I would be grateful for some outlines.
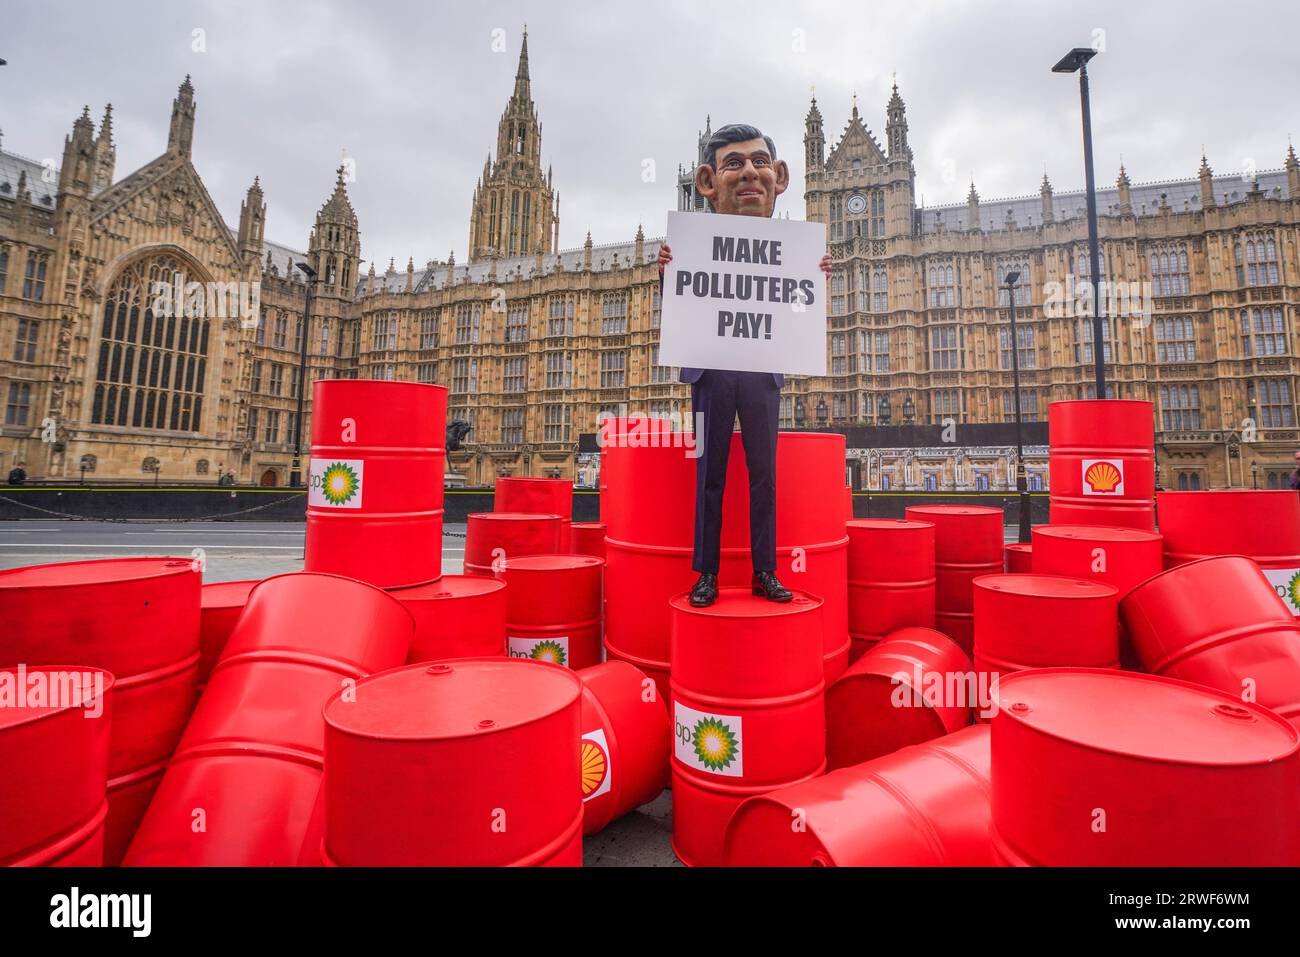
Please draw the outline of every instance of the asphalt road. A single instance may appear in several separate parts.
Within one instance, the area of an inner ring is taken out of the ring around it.
[[[200,548],[205,563],[204,582],[258,579],[303,569],[304,523],[142,522],[110,522],[25,520],[0,522],[0,569],[37,564],[133,556],[160,556],[194,558]],[[598,834],[584,838],[584,864],[588,866],[680,866],[670,849],[671,806],[667,790],[655,801],[615,822]],[[443,574],[459,574],[463,567],[465,525],[447,525],[443,543]]]

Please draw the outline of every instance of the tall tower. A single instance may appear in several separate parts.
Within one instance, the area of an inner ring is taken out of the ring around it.
[[[823,125],[823,120],[814,94],[811,100],[810,108],[805,118],[805,159],[806,171],[821,170],[824,164],[825,146],[825,139]]]
[[[191,152],[195,114],[194,90],[189,74],[179,88],[177,97],[174,99],[168,139],[168,152],[175,153],[188,157]]]
[[[474,195],[470,226],[469,257],[471,261],[494,255],[505,257],[553,252],[558,242],[559,217],[549,168],[544,175],[540,163],[541,126],[531,96],[526,29],[523,36],[514,89],[499,123],[495,163],[489,157]]]
[[[319,278],[318,292],[322,297],[333,296],[351,299],[357,276],[360,248],[358,220],[347,195],[343,165],[337,169],[336,187],[330,198],[318,212],[308,247],[309,259]]]
[[[259,259],[262,251],[266,210],[263,193],[260,184],[260,177],[255,177],[254,182],[247,192],[245,201],[241,205],[238,233],[238,242],[241,254],[246,264]]]

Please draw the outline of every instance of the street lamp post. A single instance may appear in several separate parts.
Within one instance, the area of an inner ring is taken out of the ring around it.
[[[1013,405],[1016,435],[1016,485],[1018,496],[1018,542],[1023,543],[1031,542],[1030,505],[1023,451],[1022,414],[1018,360],[1018,341],[1015,306],[1015,286],[1021,274],[1017,269],[1006,274],[1005,281],[1009,298],[1010,344],[1013,378]]]
[[[1063,57],[1051,70],[1056,73],[1079,73],[1082,119],[1091,280],[1093,288],[1093,336],[1096,388],[1096,398],[1106,399],[1103,336],[1103,318],[1096,194],[1092,148],[1092,138],[1087,63],[1098,52],[1091,48],[1075,48]]]
[[[297,405],[294,435],[294,448],[289,483],[291,487],[302,487],[301,458],[304,404],[305,393],[307,386],[307,348],[310,335],[311,308],[314,285],[317,278],[316,270],[305,262],[296,262],[296,267],[301,270],[306,278],[306,290],[303,320],[303,329],[300,346]]]

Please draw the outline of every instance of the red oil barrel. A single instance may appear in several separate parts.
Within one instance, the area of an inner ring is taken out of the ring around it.
[[[497,479],[493,499],[493,511],[551,514],[559,515],[562,520],[560,527],[560,554],[567,554],[570,550],[570,525],[572,514],[574,485],[571,479],[505,476]]]
[[[935,532],[933,523],[896,519],[856,519],[847,523],[848,537],[848,599],[849,633],[852,640],[850,660],[855,662],[869,648],[884,636],[901,628],[912,627],[933,628],[935,624]]]
[[[729,866],[781,866],[902,867],[933,866],[987,867],[993,862],[990,844],[990,755],[988,726],[977,725],[788,787],[746,800],[733,815],[725,837],[725,863]]]
[[[592,556],[557,555],[535,555],[506,559],[499,575],[506,585],[506,652],[509,657],[547,661],[577,670],[599,664],[601,660],[602,595],[603,561]]]
[[[930,628],[910,627],[893,632],[872,647],[826,690],[827,769],[833,770],[854,765],[956,731],[970,723],[972,708],[986,705],[978,700],[978,688],[971,688],[971,661],[948,637]]]
[[[494,577],[504,561],[510,558],[527,556],[560,554],[560,527],[563,521],[557,514],[486,512],[468,514],[464,564],[464,574]]]
[[[386,588],[409,586],[435,581],[441,574],[447,387],[394,381],[323,379],[314,384],[311,424],[312,428],[305,547],[305,570],[346,576]]]
[[[1114,586],[1098,581],[1037,574],[997,574],[979,577],[974,583],[975,628],[974,667],[977,674],[1004,674],[1031,668],[1070,667],[1119,668],[1118,619],[1118,591]]]
[[[703,609],[691,606],[685,594],[671,599],[672,709],[675,745],[670,768],[673,794],[673,849],[678,858],[690,866],[716,866],[722,863],[724,833],[731,814],[746,798],[821,775],[825,768],[825,712],[820,599],[797,593],[791,603],[777,604],[752,596],[748,588],[721,588],[716,604]]]
[[[1245,556],[1225,556],[1197,560],[1167,570],[1132,590],[1119,606],[1123,623],[1147,672],[1190,681],[1266,706],[1293,723],[1300,722],[1300,625],[1257,565]]]
[[[666,700],[659,697],[655,681],[625,662],[611,661],[577,672],[583,684],[581,758],[582,792],[584,805],[583,834],[593,834],[635,808],[655,799],[668,786],[672,733]]]
[[[200,694],[230,634],[243,610],[249,592],[257,584],[257,580],[203,584],[201,592],[200,660],[197,680]]]
[[[974,638],[972,580],[982,575],[1002,572],[1004,567],[1003,546],[1003,513],[1001,509],[981,506],[928,505],[907,507],[907,520],[928,522],[935,525],[936,629],[953,639],[968,654],[972,653]]]
[[[606,527],[604,523],[570,523],[569,528],[570,554],[590,555],[602,558],[606,557],[605,541]]]
[[[1046,669],[1005,676],[997,691],[999,707],[991,723],[992,841],[1000,862],[1017,865],[1133,867],[1137,866],[1295,866],[1300,863],[1300,816],[1295,811],[1300,785],[1300,738],[1295,729],[1269,710],[1199,685],[1129,672],[1083,669]]]
[[[1166,567],[1217,555],[1243,555],[1255,561],[1294,615],[1300,615],[1300,497],[1293,491],[1221,490],[1220,491],[1157,492],[1160,528],[1164,536],[1164,561]]]
[[[788,588],[822,598],[824,673],[828,684],[846,669],[849,659],[847,534],[846,521],[840,504],[845,493],[845,438],[842,434],[779,432],[777,437],[776,496],[776,574]],[[749,537],[750,501],[742,434],[734,431],[729,454],[727,482],[724,498],[719,584],[723,586],[749,587],[753,569]]]
[[[1028,543],[1010,543],[1004,546],[1004,571],[1011,574],[1020,573],[1029,573],[1033,570],[1032,565],[1032,545]]]
[[[1054,402],[1049,404],[1049,497],[1051,525],[1106,525],[1154,531],[1154,423],[1151,401],[1104,399]]]
[[[846,520],[854,520],[854,507],[852,486],[846,485]]]
[[[0,669],[0,816],[0,866],[101,866],[103,857],[104,825],[107,814],[106,787],[110,740],[113,676],[104,670],[80,666],[20,667]]]
[[[444,575],[436,583],[391,591],[391,595],[405,606],[415,619],[415,630],[407,660],[411,664],[427,661],[463,657],[502,656],[506,654],[506,592],[504,583],[491,578],[467,575]]]
[[[395,667],[405,661],[414,627],[410,613],[387,593],[364,582],[318,573],[295,573],[269,577],[254,588],[124,860],[132,866],[287,866],[297,862],[320,786],[324,730],[320,709],[336,690],[355,691],[358,680],[371,672]]]
[[[669,598],[691,587],[698,576],[692,569],[696,464],[693,434],[671,431],[669,420],[625,418],[604,420],[601,427],[601,515],[606,527],[606,608],[605,641],[607,657],[628,662],[656,680],[662,699],[669,700]]]
[[[324,860],[339,866],[492,866],[581,865],[582,810],[580,756],[582,682],[573,672],[529,661],[489,658],[410,666],[359,681],[354,702],[337,693],[325,706],[326,818]]]
[[[1033,528],[1034,546],[1033,569],[1035,573],[1101,581],[1116,587],[1121,600],[1135,587],[1162,570],[1162,534],[1135,529],[1094,525],[1045,525]]]
[[[0,571],[0,667],[40,661],[65,661],[103,669],[115,675],[113,698],[114,708],[108,770],[108,813],[104,835],[104,864],[116,867],[137,827],[194,706],[199,655],[201,575],[191,561],[165,558],[126,558],[44,565]]]

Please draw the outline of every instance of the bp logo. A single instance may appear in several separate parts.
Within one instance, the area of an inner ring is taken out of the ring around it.
[[[674,753],[677,760],[691,768],[711,774],[738,777],[743,775],[742,733],[742,720],[740,716],[714,714],[697,711],[674,701],[675,745]]]
[[[565,667],[569,667],[569,638],[565,636],[541,639],[530,637],[509,636],[508,641],[508,655],[514,658],[524,658],[552,663]]]
[[[611,765],[607,740],[603,728],[599,728],[594,731],[584,734],[581,741],[580,751],[582,792],[584,802],[611,791]]]
[[[1284,601],[1293,615],[1300,616],[1300,568],[1284,568],[1280,569],[1261,569],[1276,592]]]
[[[312,461],[309,473],[309,504],[318,507],[345,508],[361,508],[364,465],[362,460],[321,459]]]

